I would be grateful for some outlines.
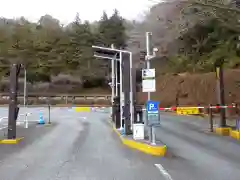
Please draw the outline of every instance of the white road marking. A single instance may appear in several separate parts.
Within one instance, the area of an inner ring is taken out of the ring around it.
[[[167,172],[161,164],[155,164],[155,165],[159,170],[163,176],[164,176],[166,180],[173,180],[169,173]]]
[[[80,117],[78,118],[86,120],[88,118],[84,117]]]
[[[0,130],[7,128],[9,126],[4,126],[6,127],[1,127]]]

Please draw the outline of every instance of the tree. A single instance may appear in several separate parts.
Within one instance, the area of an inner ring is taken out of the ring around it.
[[[126,47],[126,42],[127,38],[126,33],[126,29],[124,25],[125,20],[121,17],[117,9],[115,9],[113,14],[110,18],[109,21],[109,25],[111,28],[110,34],[109,35],[109,39],[111,39],[111,43],[115,45],[117,47],[123,48]]]
[[[125,31],[126,29],[124,25],[125,20],[120,16],[118,11],[115,8],[114,12],[110,18],[109,19],[107,15],[104,11],[101,19],[99,22],[99,28],[98,28],[100,44],[101,44],[104,46],[110,47],[112,43],[113,44],[118,48],[124,48],[126,45],[127,36]]]
[[[103,13],[103,14],[99,22],[98,29],[98,35],[97,33],[98,38],[96,42],[98,45],[105,46],[110,46],[111,44],[109,37],[109,33],[111,29],[110,30],[109,19],[107,14],[104,10]]]
[[[65,26],[61,26],[59,20],[49,15],[42,16],[37,23],[30,22],[22,17],[15,20],[10,19],[0,18],[0,72],[2,76],[8,75],[8,68],[11,63],[16,62],[24,64],[28,72],[28,80],[32,82],[32,83],[40,81],[51,81],[51,76],[55,76],[61,73],[66,74],[70,74],[82,80],[86,80],[92,84],[97,84],[92,81],[104,81],[107,69],[104,65],[106,64],[106,61],[101,61],[93,57],[92,46],[100,41],[105,45],[110,45],[111,43],[124,44],[124,41],[120,38],[124,33],[118,30],[124,29],[121,23],[122,20],[117,11],[110,19],[105,12],[100,21],[93,24],[87,21],[82,22],[78,13],[73,22]],[[116,31],[116,29],[119,31],[114,34],[110,31]],[[116,23],[113,25],[109,24],[111,23]]]

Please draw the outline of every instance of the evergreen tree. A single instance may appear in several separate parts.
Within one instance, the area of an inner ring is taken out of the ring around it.
[[[109,24],[111,31],[109,31],[109,39],[111,39],[111,43],[115,45],[116,47],[120,48],[124,48],[126,45],[127,38],[126,33],[126,29],[124,25],[124,21],[125,21],[120,15],[117,9],[115,9],[113,14],[109,19]]]
[[[113,44],[118,48],[124,48],[126,43],[127,37],[125,32],[124,19],[120,16],[118,11],[115,8],[114,12],[110,18],[109,19],[106,13],[104,11],[101,19],[99,22],[99,29],[98,31],[100,35],[100,41],[103,46],[107,46],[110,47],[112,43]]]

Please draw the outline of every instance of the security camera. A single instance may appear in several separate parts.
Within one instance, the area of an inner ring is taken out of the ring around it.
[[[153,48],[153,56],[156,56],[157,51],[158,53],[158,48]]]
[[[157,48],[153,48],[154,53],[155,52],[158,52],[159,49]]]

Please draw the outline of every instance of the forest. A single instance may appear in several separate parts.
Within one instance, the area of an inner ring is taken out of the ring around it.
[[[60,74],[64,74],[75,78],[78,83],[89,81],[93,81],[97,83],[101,83],[109,73],[109,62],[93,58],[92,45],[110,46],[113,43],[117,47],[124,47],[125,42],[127,37],[125,31],[124,20],[119,14],[116,9],[112,15],[113,16],[108,17],[105,11],[99,21],[92,23],[86,21],[82,22],[77,13],[76,17],[73,22],[67,25],[61,25],[60,21],[49,15],[42,16],[37,23],[30,22],[23,17],[16,19],[10,19],[0,18],[0,72],[2,77],[9,77],[9,66],[13,63],[17,62],[23,64],[27,71],[27,79],[29,83],[46,82],[50,82],[56,76]]]
[[[149,31],[153,32],[153,37],[154,45],[160,50],[158,54],[159,58],[163,58],[158,60],[158,66],[164,66],[163,62],[167,61],[167,67],[166,72],[171,72],[178,73],[183,72],[198,73],[214,71],[214,64],[217,59],[223,58],[225,61],[224,67],[229,68],[238,68],[240,61],[239,57],[240,53],[240,41],[239,37],[240,33],[240,14],[239,1],[223,0],[169,0],[164,2],[160,2],[152,7],[150,11],[146,13],[144,21],[140,23],[136,23],[134,28],[130,34],[132,47],[136,47],[136,44],[143,49],[145,46],[144,32]],[[134,48],[136,52],[140,49]]]
[[[141,62],[142,58],[138,53],[145,50],[145,32],[149,31],[153,32],[153,43],[159,50],[155,63],[155,67],[160,69],[164,67],[164,73],[180,73],[184,72],[195,73],[202,73],[214,71],[214,63],[219,59],[224,59],[224,68],[238,68],[240,65],[240,10],[238,1],[224,0],[180,0],[160,2],[155,5],[144,15],[144,19],[140,21],[124,19],[116,9],[110,17],[104,12],[97,22],[82,21],[77,13],[73,22],[66,25],[62,25],[59,20],[49,15],[42,16],[37,23],[30,22],[22,16],[17,19],[12,19],[0,18],[0,72],[3,85],[3,79],[9,77],[9,67],[12,63],[17,62],[22,63],[27,70],[27,79],[30,84],[43,83],[55,83],[56,77],[60,76],[59,84],[80,84],[81,87],[95,87],[106,88],[110,69],[109,61],[106,61],[94,58],[91,46],[94,44],[109,47],[112,43],[118,48],[124,48],[130,50],[134,53],[134,64],[140,68],[144,67]],[[7,88],[1,86],[1,91],[6,91]]]

